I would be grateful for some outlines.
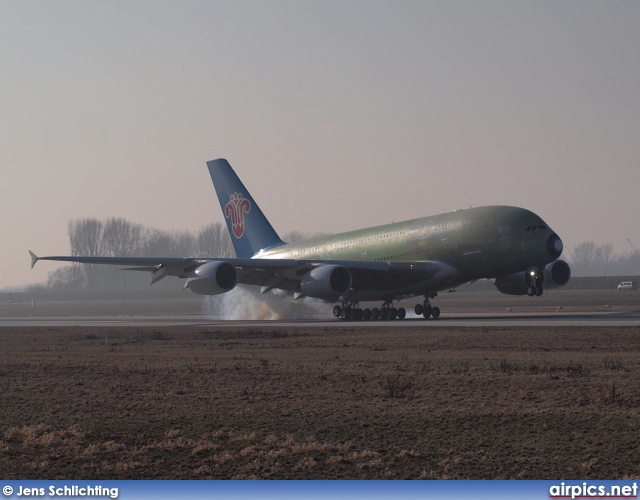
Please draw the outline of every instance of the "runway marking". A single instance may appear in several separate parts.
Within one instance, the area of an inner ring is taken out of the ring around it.
[[[10,327],[83,326],[195,326],[199,327],[229,325],[238,326],[260,326],[337,327],[373,327],[380,326],[398,328],[422,325],[426,328],[440,326],[533,326],[537,325],[556,326],[640,326],[640,311],[619,311],[615,312],[511,313],[449,313],[436,320],[417,317],[408,317],[404,320],[380,321],[339,321],[333,318],[325,319],[293,320],[240,320],[228,321],[207,315],[143,316],[114,316],[10,317],[0,318],[0,326]]]

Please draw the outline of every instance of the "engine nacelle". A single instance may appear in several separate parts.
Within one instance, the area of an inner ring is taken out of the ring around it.
[[[557,288],[565,285],[569,282],[571,275],[570,267],[565,261],[557,260],[546,266],[542,272],[538,270],[531,270],[498,277],[495,280],[495,285],[501,293],[512,295],[529,295],[532,285],[539,288],[540,294],[542,289],[548,289]]]
[[[494,284],[499,291],[504,294],[515,295],[523,295],[527,294],[528,285],[526,282],[526,272],[521,272],[497,277]]]
[[[557,260],[546,266],[544,272],[545,279],[544,282],[544,288],[547,289],[562,287],[568,283],[571,277],[570,266],[565,261]]]
[[[350,289],[352,284],[352,279],[351,274],[347,268],[337,265],[324,265],[313,269],[304,275],[301,280],[300,285],[301,292],[307,296],[332,301],[336,300],[341,296],[346,295]]]
[[[184,288],[189,288],[192,292],[202,295],[216,295],[228,292],[236,286],[238,279],[236,268],[230,263],[222,261],[217,261],[204,264],[198,267],[195,271],[196,277],[188,279]]]

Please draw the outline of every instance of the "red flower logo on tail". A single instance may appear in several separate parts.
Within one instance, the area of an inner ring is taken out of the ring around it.
[[[230,201],[226,204],[224,209],[225,217],[227,218],[231,217],[232,231],[236,238],[241,238],[244,233],[244,213],[249,213],[251,209],[251,204],[249,200],[243,199],[242,194],[237,192],[230,196]]]

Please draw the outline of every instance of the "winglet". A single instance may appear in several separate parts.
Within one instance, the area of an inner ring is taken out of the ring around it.
[[[29,249],[29,253],[31,257],[31,268],[33,269],[34,266],[39,259],[39,257],[31,251]]]

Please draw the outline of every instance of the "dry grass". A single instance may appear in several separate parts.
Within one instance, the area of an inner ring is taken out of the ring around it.
[[[401,329],[373,328],[226,327],[21,329],[4,327],[0,332],[0,468],[6,479],[121,478],[480,478],[637,477],[640,473],[636,443],[640,441],[640,328],[505,328],[451,328],[429,325]]]

